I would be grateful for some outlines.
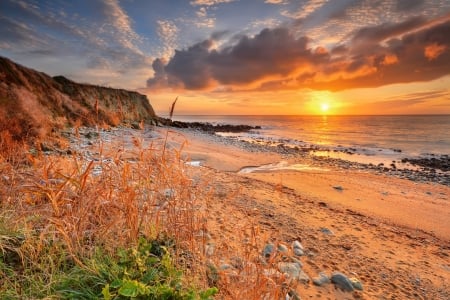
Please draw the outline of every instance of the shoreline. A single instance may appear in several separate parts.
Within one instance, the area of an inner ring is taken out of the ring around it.
[[[449,298],[450,266],[448,259],[450,255],[450,188],[445,185],[426,182],[417,182],[364,168],[354,167],[342,168],[340,163],[335,164],[326,159],[315,159],[306,154],[294,155],[283,151],[273,152],[271,148],[244,144],[193,130],[174,130],[169,140],[174,149],[184,141],[188,143],[183,149],[188,160],[200,162],[199,167],[193,167],[209,178],[221,200],[210,204],[208,225],[217,254],[222,257],[238,252],[246,238],[237,234],[241,229],[256,226],[267,243],[289,245],[298,239],[305,248],[305,256],[301,260],[303,270],[311,280],[299,285],[297,291],[302,298],[359,299],[443,299]],[[343,292],[331,285],[317,286],[310,281],[321,273],[330,274],[337,271],[357,277],[364,287],[364,291]],[[276,164],[283,160],[290,164],[298,164],[318,166],[328,170],[307,169],[301,170],[283,169],[249,173],[238,173],[244,166]],[[258,248],[265,247],[263,242]],[[225,195],[237,195],[230,198]]]
[[[421,158],[403,157],[395,161],[375,164],[371,162],[360,162],[351,160],[351,156],[361,156],[363,160],[369,160],[370,157],[363,154],[356,153],[356,149],[349,147],[343,147],[338,150],[331,150],[313,145],[303,146],[294,146],[280,142],[273,143],[267,141],[263,142],[255,140],[242,140],[235,136],[231,136],[221,135],[223,129],[230,129],[226,132],[248,132],[255,129],[255,127],[244,125],[212,125],[208,123],[206,127],[200,126],[198,122],[190,123],[176,121],[185,125],[178,124],[176,128],[182,131],[199,131],[217,137],[216,142],[221,142],[220,138],[226,140],[225,144],[233,144],[240,146],[249,151],[255,151],[274,152],[285,156],[306,158],[304,156],[309,156],[315,163],[322,164],[333,164],[346,169],[366,170],[381,174],[407,179],[418,182],[428,182],[437,183],[450,186],[450,157],[447,155],[438,155],[430,154],[428,158]],[[401,153],[401,149],[393,149],[394,152]],[[220,126],[216,129],[210,129],[211,126]],[[341,157],[337,154],[343,153],[345,157]]]
[[[308,178],[322,176],[321,181],[333,192],[337,192],[336,199],[332,199],[335,205],[349,204],[343,195],[347,185],[347,180],[357,177],[355,190],[362,189],[355,195],[351,195],[356,201],[350,205],[350,209],[360,208],[366,206],[358,204],[364,192],[375,187],[375,182],[379,182],[378,192],[369,195],[382,201],[388,201],[391,196],[399,200],[403,197],[411,201],[415,201],[414,208],[410,208],[411,203],[403,203],[404,208],[394,207],[402,203],[392,203],[395,213],[401,215],[402,210],[408,210],[414,222],[403,220],[402,224],[416,229],[415,221],[420,223],[420,215],[415,215],[415,211],[420,210],[421,200],[428,202],[432,199],[448,206],[448,199],[450,199],[450,189],[448,185],[432,181],[433,178],[419,172],[413,172],[411,177],[404,173],[396,170],[375,166],[371,166],[328,158],[311,156],[308,152],[288,151],[284,148],[277,147],[275,152],[273,147],[229,140],[219,136],[207,134],[197,131],[177,129],[189,143],[185,149],[191,161],[199,161],[203,165],[221,171],[225,171],[240,176],[244,176],[277,184],[277,180],[283,184],[294,189],[300,184],[295,180],[289,181],[288,177],[299,178],[313,184]],[[444,216],[435,220],[430,216],[430,220],[444,231],[437,235],[450,241],[450,208],[446,208],[448,219]],[[272,169],[240,174],[239,171],[247,167],[259,167],[272,164],[276,166]],[[235,155],[230,153],[225,163],[218,163],[217,156],[222,157],[226,146],[230,149],[226,151],[243,151]],[[378,216],[388,221],[393,217],[398,218],[392,214],[383,213],[384,209],[378,209]],[[329,190],[324,194],[319,187],[308,194],[315,197],[315,193],[323,197],[327,197]],[[216,144],[220,145],[221,153],[213,155],[206,153],[218,148]],[[409,190],[420,189],[420,195],[410,195]],[[297,170],[288,166],[303,165]],[[284,161],[284,165],[277,169],[276,165]],[[373,200],[371,206],[376,207],[377,200]],[[428,226],[428,233],[433,232],[432,228]],[[373,213],[370,209],[362,212]],[[228,161],[240,161],[239,164]],[[363,183],[358,183],[363,178],[365,179]],[[309,186],[303,186],[307,191]],[[440,211],[435,209],[436,214]],[[248,157],[243,153],[247,153]]]

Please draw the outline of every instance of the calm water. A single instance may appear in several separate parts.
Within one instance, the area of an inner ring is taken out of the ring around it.
[[[305,145],[318,145],[322,148],[333,150],[347,148],[354,148],[356,153],[361,154],[350,160],[363,160],[369,157],[371,162],[399,159],[403,157],[411,157],[450,154],[450,115],[413,115],[411,116],[176,116],[174,120],[187,121],[195,121],[215,123],[258,125],[263,128],[247,134],[232,134],[238,138],[249,140],[268,141],[278,141],[288,144],[304,146]]]

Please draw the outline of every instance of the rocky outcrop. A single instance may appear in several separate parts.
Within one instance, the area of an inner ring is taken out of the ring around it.
[[[73,82],[65,77],[59,76],[53,78],[44,73],[19,65],[4,57],[0,57],[0,131],[3,135],[8,134],[15,140],[28,140],[35,137],[45,137],[50,133],[75,124],[90,126],[97,124],[104,124],[113,126],[121,123],[150,122],[156,118],[155,113],[146,96],[136,92]]]
[[[240,125],[224,124],[213,124],[206,122],[194,122],[172,121],[171,119],[163,118],[159,117],[156,122],[161,125],[168,126],[176,128],[186,128],[199,130],[210,133],[223,132],[233,133],[246,132],[253,130],[261,129],[261,126]]]

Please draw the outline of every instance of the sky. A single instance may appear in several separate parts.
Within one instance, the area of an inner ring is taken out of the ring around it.
[[[166,116],[174,99],[179,96],[174,114],[224,115],[229,114],[257,115],[356,114],[450,114],[450,1],[445,0],[154,0],[0,0],[0,55],[53,76],[62,75],[75,81],[134,90],[147,95],[157,114]]]

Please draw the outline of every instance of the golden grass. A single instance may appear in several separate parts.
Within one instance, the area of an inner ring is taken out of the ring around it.
[[[100,138],[87,155],[81,151],[70,156],[48,155],[21,155],[9,141],[4,140],[4,151],[0,158],[1,177],[0,182],[0,214],[10,230],[20,232],[21,240],[0,241],[0,247],[13,247],[27,269],[36,267],[42,255],[46,255],[47,268],[52,268],[52,257],[58,257],[57,253],[62,251],[69,254],[68,259],[82,267],[89,268],[83,264],[83,258],[92,256],[95,248],[101,247],[105,253],[113,253],[118,249],[137,244],[140,237],[171,240],[176,245],[173,256],[177,264],[186,269],[190,279],[205,286],[211,284],[219,287],[219,299],[285,299],[286,293],[294,287],[282,274],[274,271],[281,256],[274,254],[267,262],[260,259],[261,235],[256,225],[241,229],[250,237],[239,253],[230,253],[230,257],[238,255],[242,258],[242,265],[233,272],[217,269],[222,258],[207,256],[205,252],[207,242],[202,233],[208,232],[207,223],[208,216],[207,203],[213,200],[213,183],[200,176],[194,176],[181,158],[182,149],[172,149],[167,144],[168,131],[164,141],[151,143],[144,148],[144,139],[134,136],[132,148],[122,142],[106,145]]]

